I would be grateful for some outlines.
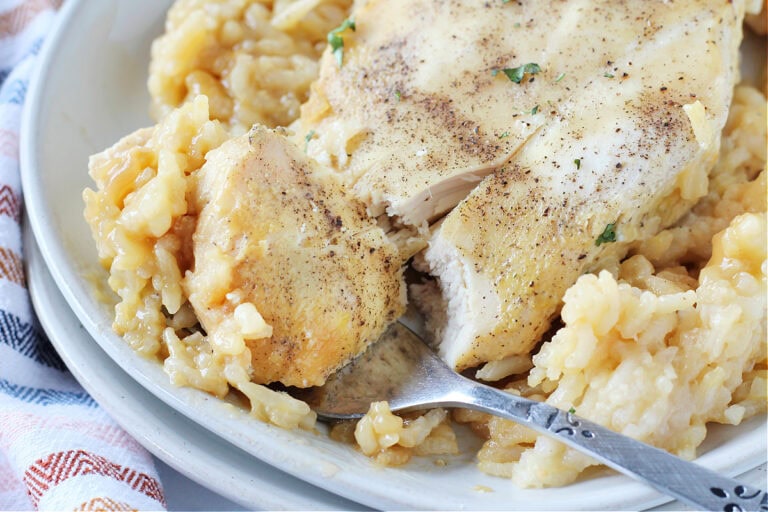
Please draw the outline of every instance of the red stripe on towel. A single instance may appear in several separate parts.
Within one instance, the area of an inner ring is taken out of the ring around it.
[[[72,450],[52,454],[36,461],[24,472],[24,481],[33,504],[36,508],[43,494],[53,487],[70,478],[92,474],[110,477],[120,482],[124,482],[134,490],[142,493],[166,507],[166,503],[161,486],[155,478],[131,468],[118,465],[101,456],[81,450]]]

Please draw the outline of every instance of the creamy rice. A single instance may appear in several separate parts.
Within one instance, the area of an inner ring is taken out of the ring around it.
[[[168,13],[165,34],[153,43],[148,86],[152,100],[152,113],[159,120],[184,102],[202,94],[209,98],[211,117],[228,125],[234,133],[245,133],[255,122],[269,126],[286,126],[298,117],[300,105],[307,100],[310,85],[319,72],[318,58],[327,45],[326,37],[345,17],[352,0],[278,0],[274,1],[230,0],[177,0]]]
[[[356,422],[338,422],[331,431],[331,437],[341,441],[355,443],[365,455],[373,458],[378,464],[386,466],[395,466],[404,464],[410,460],[413,455],[449,455],[458,453],[458,445],[456,435],[450,425],[448,410],[441,408],[432,409],[423,414],[412,414],[396,415],[391,412],[387,402],[376,402],[371,404],[369,411],[362,419]]]
[[[202,96],[166,116],[156,127],[143,129],[124,138],[108,150],[92,157],[89,166],[91,176],[96,185],[96,191],[88,189],[84,191],[85,216],[92,229],[102,264],[110,270],[109,285],[121,297],[115,309],[114,329],[136,350],[144,356],[165,356],[160,340],[167,323],[163,308],[171,315],[186,311],[182,300],[181,277],[191,261],[189,243],[194,227],[193,212],[189,212],[186,197],[189,175],[203,164],[205,155],[226,140],[227,134],[220,123],[209,121],[207,99]],[[193,324],[197,321],[187,313],[187,320]]]
[[[766,99],[757,89],[741,85],[736,91],[728,122],[723,132],[719,162],[708,178],[708,193],[682,221],[638,245],[619,267],[581,277],[566,293],[561,318],[563,327],[533,355],[487,365],[477,378],[505,382],[509,391],[553,404],[689,459],[706,436],[707,422],[735,424],[766,410],[766,140]],[[184,279],[193,262],[190,240],[196,224],[195,175],[208,153],[257,122],[272,127],[293,123],[318,71],[317,59],[326,45],[326,34],[346,17],[351,0],[248,1],[244,0],[178,0],[168,14],[166,33],[153,44],[149,86],[157,126],[136,131],[90,161],[90,170],[97,189],[84,191],[86,213],[103,265],[110,271],[109,285],[118,295],[113,328],[140,354],[161,359],[174,384],[199,388],[222,398],[234,388],[248,398],[254,416],[286,428],[313,428],[315,416],[304,403],[250,381],[248,348],[224,354],[211,348],[188,301]],[[404,464],[414,455],[455,454],[458,449],[452,421],[466,424],[487,440],[478,456],[481,471],[510,478],[521,487],[566,485],[595,461],[514,423],[475,412],[434,409],[422,415],[394,415],[385,403],[375,403],[361,421],[336,424],[331,431],[332,438],[356,443],[362,452],[384,466]],[[255,309],[245,304],[234,320],[242,334],[267,334],[270,328]],[[706,173],[702,169],[694,186],[707,186]]]

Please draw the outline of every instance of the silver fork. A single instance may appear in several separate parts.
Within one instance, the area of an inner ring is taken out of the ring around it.
[[[371,402],[387,400],[392,411],[414,410],[440,406],[469,408],[512,420],[552,437],[591,456],[602,463],[633,478],[644,482],[661,492],[702,510],[743,511],[768,511],[768,493],[722,476],[698,465],[579,417],[571,411],[563,411],[552,406],[508,393],[463,377],[447,366],[417,335],[400,323],[396,323],[362,355],[338,372],[323,387],[292,391],[293,395],[307,402],[323,419],[348,419],[362,417],[368,410]]]

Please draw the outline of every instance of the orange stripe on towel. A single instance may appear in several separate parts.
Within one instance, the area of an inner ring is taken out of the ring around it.
[[[81,511],[136,511],[136,509],[128,504],[123,502],[119,502],[107,497],[97,497],[85,502],[78,506],[76,510]]]
[[[12,251],[3,247],[0,247],[0,279],[6,279],[21,286],[25,286],[25,280],[22,260],[19,255]]]

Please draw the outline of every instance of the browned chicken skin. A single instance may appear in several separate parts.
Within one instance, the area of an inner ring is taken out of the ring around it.
[[[258,126],[247,135],[232,139],[208,155],[208,161],[199,172],[196,199],[200,213],[194,237],[195,268],[186,281],[190,300],[211,342],[221,351],[237,352],[243,340],[252,353],[252,379],[256,383],[280,382],[301,387],[322,384],[327,375],[361,351],[404,311],[405,291],[399,254],[366,212],[364,205],[350,196],[332,173],[323,170],[281,135]],[[253,335],[238,336],[253,317],[254,308],[242,304],[252,304],[267,324],[255,326]]]

